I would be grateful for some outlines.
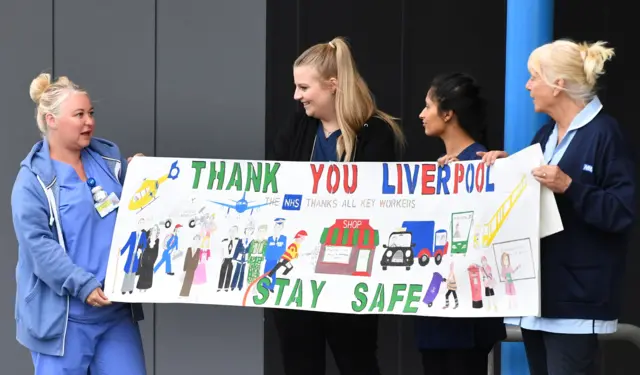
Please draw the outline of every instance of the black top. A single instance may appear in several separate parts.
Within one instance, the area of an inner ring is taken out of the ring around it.
[[[267,152],[267,160],[290,161],[311,161],[312,153],[320,120],[307,116],[304,111],[300,110],[294,115],[292,120],[278,131],[272,146]],[[351,161],[360,162],[369,161],[373,162],[394,161],[399,161],[396,151],[395,135],[390,125],[379,118],[374,116],[367,120],[357,136]]]

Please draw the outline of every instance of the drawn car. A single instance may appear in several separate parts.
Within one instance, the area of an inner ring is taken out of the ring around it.
[[[388,244],[384,244],[382,247],[386,249],[383,255],[380,263],[384,271],[389,267],[404,267],[409,271],[414,262],[414,255],[413,248],[416,244],[412,242],[412,236],[411,232],[407,232],[405,228],[392,232],[389,236]]]

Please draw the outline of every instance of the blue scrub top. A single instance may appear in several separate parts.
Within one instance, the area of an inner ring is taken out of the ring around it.
[[[54,166],[60,188],[60,218],[68,255],[76,265],[95,275],[96,279],[104,286],[106,271],[116,219],[116,209],[103,218],[99,214],[95,208],[91,189],[86,182],[82,181],[72,166],[66,163],[53,160]],[[96,186],[101,186],[107,194],[115,193],[120,199],[122,188],[120,182],[111,174],[105,161],[101,156],[92,151],[86,149],[81,152],[81,158],[87,178],[93,178],[96,182]],[[117,303],[104,307],[96,307],[90,306],[76,298],[71,298],[69,320],[81,322],[102,322],[109,319],[118,318],[129,313],[126,304]]]
[[[338,160],[336,151],[337,149],[337,140],[341,133],[341,131],[337,130],[330,134],[329,137],[325,137],[324,131],[321,122],[318,126],[317,131],[315,146],[312,157],[312,161],[319,162],[337,162]]]

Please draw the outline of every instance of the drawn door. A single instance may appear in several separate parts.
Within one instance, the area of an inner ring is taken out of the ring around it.
[[[369,272],[369,260],[371,255],[371,251],[370,250],[360,249],[358,253],[355,270],[356,273],[364,273],[368,274]]]

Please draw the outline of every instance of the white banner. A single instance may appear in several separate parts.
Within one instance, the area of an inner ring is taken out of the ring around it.
[[[112,301],[155,303],[191,303],[308,310],[364,314],[399,314],[448,317],[537,316],[540,311],[539,237],[562,230],[559,220],[540,228],[541,188],[530,172],[543,161],[540,147],[536,144],[489,167],[479,162],[459,162],[441,168],[434,163],[328,163],[137,157],[130,163],[121,198],[109,262],[105,291]],[[543,212],[559,218],[552,194]]]

